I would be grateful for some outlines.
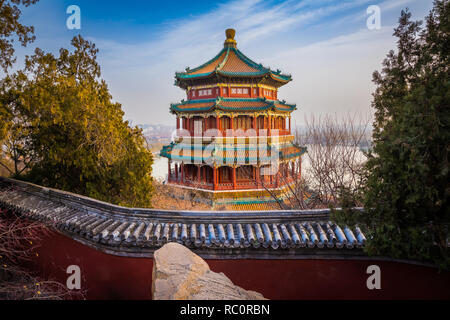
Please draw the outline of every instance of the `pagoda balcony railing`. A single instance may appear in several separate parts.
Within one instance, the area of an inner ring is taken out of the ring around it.
[[[242,136],[212,136],[208,135],[198,136],[191,136],[185,132],[181,135],[173,137],[175,142],[179,142],[195,144],[206,144],[215,142],[216,143],[233,143],[230,139],[240,139],[238,138],[257,139],[252,142],[250,139],[248,143],[263,143],[266,141],[260,141],[265,138],[268,143],[280,143],[292,141],[296,138],[292,135],[287,134],[285,135],[276,134],[272,131],[270,135],[264,134],[266,135]],[[238,140],[235,140],[234,144],[235,143],[245,143]]]
[[[232,190],[234,189],[233,184],[232,182],[227,182],[225,183],[218,183],[216,187],[218,191],[219,190]]]
[[[233,183],[229,181],[225,182],[221,182],[217,183],[215,190],[213,183],[188,179],[186,178],[182,181],[179,175],[177,180],[176,175],[170,175],[168,181],[169,184],[173,184],[200,189],[207,190],[225,191],[232,190],[241,190],[256,189],[260,190],[267,189],[273,189],[285,186],[287,184],[295,182],[294,179],[290,178],[276,179],[274,176],[272,182],[268,181],[262,182],[261,180],[258,184],[256,181],[236,181],[236,188]]]
[[[220,137],[240,137],[244,136],[249,137],[268,137],[283,136],[287,136],[292,135],[291,131],[287,129],[260,129],[256,130],[250,129],[251,131],[245,133],[245,135],[242,134],[242,130],[231,131],[233,132],[220,131]],[[206,132],[202,132],[199,134],[193,131],[188,131],[184,129],[178,129],[176,132],[176,137],[180,138],[185,137],[197,137],[216,138],[218,134],[214,135],[209,134],[211,133],[206,134]]]
[[[177,180],[176,175],[170,175],[168,181],[168,183],[172,184],[176,184],[195,188],[213,190],[213,184],[208,182],[205,182],[201,181],[201,182],[194,180],[186,179],[185,178],[183,182],[179,176]]]

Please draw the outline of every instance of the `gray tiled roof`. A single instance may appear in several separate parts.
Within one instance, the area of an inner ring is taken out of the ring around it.
[[[168,242],[178,242],[196,251],[203,252],[209,255],[220,255],[225,254],[253,256],[264,255],[285,255],[294,256],[312,254],[330,254],[361,255],[366,238],[359,227],[352,228],[337,225],[329,220],[329,210],[295,211],[233,212],[181,212],[146,209],[132,209],[116,206],[81,196],[37,186],[0,177],[0,208],[9,209],[31,219],[44,222],[63,233],[86,244],[102,250],[119,254],[134,255],[149,253]]]

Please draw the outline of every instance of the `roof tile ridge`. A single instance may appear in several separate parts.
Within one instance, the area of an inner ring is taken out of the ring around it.
[[[288,106],[292,107],[296,107],[298,105],[296,104],[292,104],[288,103],[284,100],[280,100],[279,99],[275,100],[277,103]]]
[[[186,68],[190,70],[188,72],[187,70],[184,72],[176,72],[176,74],[184,74],[188,75],[191,73],[195,72],[208,65],[212,63],[216,60],[219,59],[225,49],[224,47],[222,50],[220,50],[218,54],[211,59],[199,66],[193,69]]]
[[[212,110],[217,110],[215,109],[220,108],[220,104],[222,100],[222,97],[218,96],[215,100],[215,101],[212,107],[211,106]]]
[[[261,63],[257,63],[248,57],[238,49],[236,48],[234,48],[238,57],[242,61],[251,67],[252,67],[259,70],[260,71],[270,72],[270,69],[265,68]]]
[[[260,62],[259,64],[255,62],[244,54],[243,52],[236,48],[235,47],[236,53],[240,59],[248,65],[257,69],[265,73],[266,74],[270,74],[278,77],[282,79],[285,78],[292,80],[292,76],[287,74],[283,74],[281,70],[277,69],[276,71],[272,70],[270,67],[264,67]],[[287,81],[289,80],[284,80]]]
[[[230,51],[230,49],[233,49],[229,47],[227,49],[227,53],[222,62],[216,67],[215,72],[221,71],[221,70],[225,65],[228,60],[229,55]],[[225,49],[226,48],[222,49],[225,50]]]
[[[187,100],[181,99],[183,100],[179,103],[171,103],[170,106],[173,107],[177,107],[181,105],[187,105],[191,104],[202,103],[214,102],[218,99],[214,98],[209,98],[211,99],[201,99],[191,100]]]

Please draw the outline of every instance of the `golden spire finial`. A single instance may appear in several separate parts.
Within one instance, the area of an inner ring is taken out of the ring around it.
[[[236,44],[237,44],[236,40],[234,39],[236,32],[235,30],[230,28],[231,29],[227,29],[225,33],[227,38],[224,44],[225,47],[232,47],[236,48]]]

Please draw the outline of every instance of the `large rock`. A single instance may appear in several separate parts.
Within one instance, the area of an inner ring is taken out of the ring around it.
[[[204,260],[182,245],[175,243],[168,243],[154,253],[154,258],[152,282],[152,298],[156,300],[262,300],[265,298],[260,294],[253,291],[248,291],[234,285],[231,280],[222,273],[216,273],[211,271],[208,265]]]

